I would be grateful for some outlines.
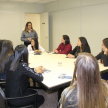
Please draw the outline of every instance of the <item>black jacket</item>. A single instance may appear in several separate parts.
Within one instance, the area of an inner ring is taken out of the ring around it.
[[[28,78],[32,78],[33,80],[37,82],[41,82],[43,79],[43,78],[42,74],[38,73],[37,73],[30,68],[28,67],[27,63],[21,62],[20,62],[16,70],[14,71],[10,71],[8,68],[7,72],[6,85],[6,96],[11,98],[12,97],[18,97],[22,96],[22,95],[25,89],[26,90],[28,87]]]
[[[69,53],[75,56],[75,59],[78,55],[79,52],[80,54],[80,48],[77,48],[80,46],[77,46]],[[88,48],[87,46],[83,52],[86,52],[91,53],[90,47],[88,45]],[[79,49],[78,51],[76,50]]]
[[[101,64],[103,60],[103,62],[104,66],[108,66],[108,56],[104,54],[104,52],[100,53],[96,56],[96,58],[98,61],[100,58]]]

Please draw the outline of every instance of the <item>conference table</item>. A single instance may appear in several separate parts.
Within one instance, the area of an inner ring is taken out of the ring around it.
[[[43,54],[39,55],[34,55],[33,53],[29,53],[29,66],[30,68],[34,68],[39,66],[43,66],[46,69],[50,71],[43,73],[43,77],[44,77],[43,81],[40,83],[38,84],[42,87],[48,91],[51,91],[59,89],[58,90],[58,98],[59,100],[62,90],[62,88],[65,87],[69,86],[72,79],[60,78],[58,77],[62,74],[64,74],[72,76],[74,71],[75,63],[76,59],[74,58],[66,58],[66,55],[64,54],[56,54],[44,52]],[[99,63],[100,72],[103,72],[104,74],[104,71],[108,70],[108,67],[104,67],[103,64]]]

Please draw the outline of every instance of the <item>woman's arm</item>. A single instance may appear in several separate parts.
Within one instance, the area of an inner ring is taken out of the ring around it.
[[[22,70],[22,74],[28,77],[33,79],[34,81],[39,82],[43,81],[43,77],[41,73],[37,73],[32,69],[29,67],[28,67],[27,63],[22,63],[23,69]]]
[[[38,38],[38,36],[35,30],[34,31],[34,37],[37,38]]]
[[[104,66],[108,66],[108,56],[105,54],[103,54],[102,57]]]
[[[21,37],[21,41],[28,41],[26,37],[25,38],[25,34],[23,30]]]
[[[29,53],[34,53],[33,48],[32,50],[31,44],[30,46],[29,44],[27,48]]]
[[[77,46],[69,53],[73,55],[75,54],[77,50]]]
[[[64,50],[60,51],[58,51],[58,54],[67,54],[72,50],[72,46],[70,44],[66,46]]]
[[[96,56],[94,57],[98,60],[101,59],[101,53],[100,53]]]
[[[45,49],[41,46],[39,44],[39,49],[42,53],[45,52]]]
[[[62,108],[62,104],[60,104],[60,108]]]
[[[61,50],[61,43],[56,50],[58,51]]]

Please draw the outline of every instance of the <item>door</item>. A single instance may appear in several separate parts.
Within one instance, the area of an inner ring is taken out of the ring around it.
[[[49,14],[47,13],[44,13],[40,14],[40,43],[43,48],[47,51],[49,51]]]

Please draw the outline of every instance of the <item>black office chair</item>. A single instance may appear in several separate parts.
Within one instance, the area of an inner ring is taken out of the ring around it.
[[[38,108],[37,106],[36,99],[37,93],[30,95],[22,97],[10,98],[6,98],[5,94],[1,87],[0,88],[0,108]],[[19,107],[10,105],[9,102],[9,100],[16,100],[17,102],[17,99],[24,99],[34,96],[35,100],[35,103],[33,105],[23,106]],[[1,106],[2,106],[3,107],[1,107]]]
[[[108,81],[108,70],[105,70],[101,72],[101,78],[107,81]]]
[[[4,92],[5,90],[6,80],[2,79],[0,79],[0,86],[3,90]]]
[[[3,90],[0,88],[0,108],[5,108],[4,99],[5,98]]]

